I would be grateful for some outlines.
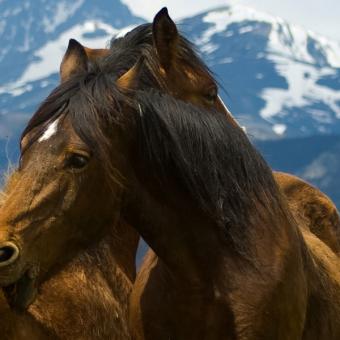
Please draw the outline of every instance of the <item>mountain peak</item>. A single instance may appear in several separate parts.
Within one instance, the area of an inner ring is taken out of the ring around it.
[[[220,7],[200,14],[203,22],[209,24],[211,27],[202,38],[207,42],[212,35],[221,32],[226,31],[228,26],[237,23],[249,23],[249,25],[241,29],[240,33],[242,34],[253,30],[252,24],[261,23],[270,26],[268,51],[277,54],[288,56],[305,63],[316,64],[320,66],[340,67],[340,43],[326,38],[309,30],[307,30],[297,25],[291,24],[280,17],[269,14],[244,5],[237,4]]]
[[[340,68],[340,44],[320,36],[295,25],[290,24],[281,18],[267,14],[243,5],[230,5],[208,11],[182,21],[189,37],[199,46],[204,58],[219,77],[221,82],[228,90],[229,96],[226,100],[234,113],[241,119],[242,125],[249,126],[248,130],[258,138],[267,138],[329,133],[336,133],[340,127],[340,83],[335,80],[339,78]]]

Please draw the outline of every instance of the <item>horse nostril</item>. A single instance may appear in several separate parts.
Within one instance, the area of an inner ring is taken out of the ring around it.
[[[17,259],[19,254],[19,250],[17,246],[14,243],[10,242],[6,242],[1,244],[0,245],[0,267],[8,265],[12,263]]]
[[[14,250],[10,247],[7,246],[0,249],[0,262],[4,262],[9,260],[12,257]]]

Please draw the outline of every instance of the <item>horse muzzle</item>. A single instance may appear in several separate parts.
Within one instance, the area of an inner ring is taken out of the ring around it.
[[[36,299],[38,285],[37,284],[39,273],[39,267],[35,265],[30,265],[29,267],[19,260],[20,251],[18,246],[14,243],[10,241],[0,243],[0,287],[2,287],[4,294],[10,307],[16,310],[22,311],[28,308],[28,306]]]

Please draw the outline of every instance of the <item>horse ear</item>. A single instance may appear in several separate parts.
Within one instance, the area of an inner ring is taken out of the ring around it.
[[[117,79],[116,83],[118,87],[125,89],[132,89],[136,87],[139,79],[140,73],[144,59],[145,58],[141,57],[139,59],[134,66],[130,68],[130,69]]]
[[[60,67],[60,76],[62,84],[64,82],[74,75],[87,71],[88,67],[88,58],[85,49],[79,42],[74,39],[70,39],[68,47],[66,52],[62,60]]]
[[[177,46],[179,38],[178,30],[175,24],[169,16],[166,6],[158,12],[153,21],[152,32],[153,30],[153,39],[155,47],[157,51],[160,62],[162,66],[166,71],[170,69],[176,57]]]
[[[108,55],[110,50],[108,49],[94,49],[84,46],[85,51],[88,59],[91,61],[93,61],[97,59],[98,58],[104,57]]]

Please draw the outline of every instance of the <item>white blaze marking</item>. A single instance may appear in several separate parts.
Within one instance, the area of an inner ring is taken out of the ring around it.
[[[57,131],[58,124],[59,118],[49,124],[47,128],[43,134],[39,139],[38,141],[41,142],[50,139]]]

